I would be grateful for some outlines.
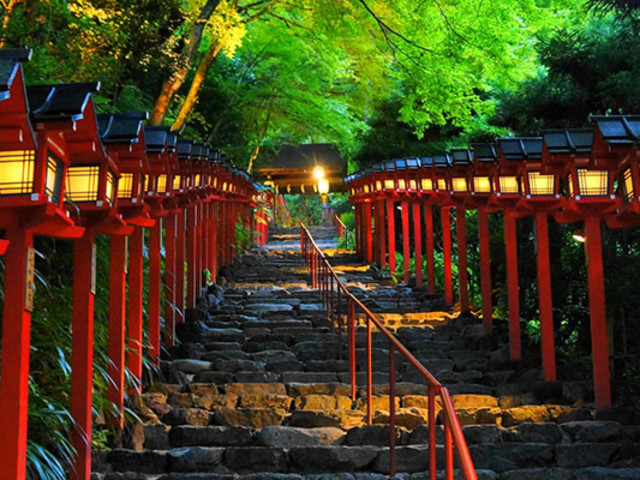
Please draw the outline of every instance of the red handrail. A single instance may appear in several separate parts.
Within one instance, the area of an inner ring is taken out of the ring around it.
[[[340,332],[342,328],[341,298],[343,295],[347,302],[346,308],[350,379],[352,401],[356,396],[356,359],[355,352],[356,308],[360,309],[366,317],[367,357],[367,423],[372,424],[372,343],[371,338],[372,324],[387,337],[389,344],[389,405],[390,477],[395,476],[395,350],[399,351],[417,370],[428,383],[429,470],[431,480],[436,480],[436,459],[435,398],[439,395],[442,405],[442,421],[444,428],[445,450],[445,480],[454,480],[453,446],[455,448],[464,480],[477,480],[477,475],[464,436],[448,391],[383,324],[364,304],[349,292],[317,245],[306,227],[301,224],[301,251],[311,272],[312,280],[312,287],[320,290],[324,306],[333,325]]]
[[[345,234],[347,230],[347,229],[346,225],[342,222],[338,214],[339,213],[333,212],[333,217],[332,219],[333,223],[337,230],[338,238],[342,238]]]

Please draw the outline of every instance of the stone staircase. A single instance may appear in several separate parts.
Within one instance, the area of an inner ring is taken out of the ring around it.
[[[185,480],[198,479],[379,479],[388,477],[388,346],[378,331],[373,333],[374,425],[366,425],[366,393],[360,387],[355,402],[351,400],[345,337],[333,332],[321,313],[320,295],[306,284],[310,280],[299,255],[291,252],[272,252],[242,257],[227,271],[228,289],[213,288],[199,299],[198,309],[190,310],[178,332],[182,343],[162,365],[163,378],[149,386],[137,410],[145,425],[135,425],[125,446],[94,456],[94,478],[102,480],[139,479]],[[486,336],[479,322],[470,316],[453,319],[448,313],[424,313],[442,308],[442,299],[408,287],[371,289],[377,282],[376,274],[348,255],[339,253],[331,260],[354,293],[383,317],[399,338],[449,389],[480,479],[519,480],[583,480],[640,479],[640,420],[637,410],[620,407],[603,412],[592,409],[589,383],[578,380],[552,384],[541,382],[537,362],[510,362],[501,331]],[[397,393],[396,464],[399,478],[427,479],[428,466],[427,387],[403,358],[396,357]],[[359,386],[365,385],[365,331],[360,326],[356,338]],[[437,429],[437,468],[444,464],[443,433]]]

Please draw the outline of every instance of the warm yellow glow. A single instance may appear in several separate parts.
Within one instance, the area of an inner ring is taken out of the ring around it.
[[[70,201],[75,202],[96,201],[98,198],[99,176],[99,166],[73,166],[68,168],[66,179],[66,196]]]
[[[475,176],[473,180],[474,186],[474,192],[479,193],[492,193],[492,186],[490,177],[479,177]]]
[[[410,180],[409,183],[409,189],[413,191],[416,191],[417,189],[417,184],[416,180]]]
[[[424,191],[432,191],[433,189],[433,184],[432,180],[427,178],[423,178],[421,182],[423,192]]]
[[[223,182],[222,189],[225,193],[227,190],[227,182]]]
[[[173,190],[175,191],[179,191],[181,188],[181,176],[179,175],[174,175],[173,178]]]
[[[634,190],[632,174],[631,168],[629,167],[624,171],[623,176],[623,182],[624,196],[628,202],[634,197]]]
[[[368,184],[365,184],[364,187],[364,193],[368,194],[369,192],[370,194],[370,188]]]
[[[325,176],[325,171],[323,167],[321,166],[316,166],[314,169],[313,174],[315,179],[318,180],[323,179]]]
[[[516,194],[520,193],[519,186],[518,177],[514,176],[500,176],[499,181],[500,193],[505,194]]]
[[[570,197],[574,197],[574,188],[573,177],[570,173],[567,178],[567,185]]]
[[[59,202],[62,183],[63,165],[61,161],[49,152],[47,160],[47,168],[45,184],[45,193],[51,197],[55,203]]]
[[[384,186],[386,190],[394,190],[395,188],[395,184],[394,180],[390,179],[386,179],[384,182]]]
[[[201,175],[199,174],[197,174],[195,178],[195,186],[201,186]]]
[[[105,196],[108,203],[113,204],[116,188],[116,178],[110,170],[107,174],[107,180]]]
[[[162,174],[164,175],[159,175],[157,179],[157,184],[156,193],[166,193],[167,191],[167,183],[168,183],[166,174]]]
[[[605,170],[589,170],[582,168],[577,170],[578,176],[578,184],[581,196],[606,196],[609,192],[609,172]]]
[[[437,182],[437,186],[439,191],[446,191],[447,189],[446,184],[446,180],[444,179],[438,179]]]
[[[586,243],[587,238],[583,230],[580,230],[572,235],[572,238],[577,242],[582,243]]]
[[[122,173],[118,185],[118,198],[131,198],[135,196],[132,191],[133,189],[134,177],[134,173]]]
[[[0,195],[23,194],[33,193],[34,185],[35,157],[35,151],[6,151],[0,153]]]
[[[544,175],[539,172],[533,171],[528,172],[528,177],[530,193],[533,196],[544,196],[553,195],[555,192],[555,175]]]
[[[382,182],[378,180],[377,182],[376,180],[376,191],[381,191],[382,189]]]
[[[398,182],[398,189],[401,190],[406,190],[406,181],[403,179],[399,179]]]
[[[356,192],[354,188],[352,188],[351,191],[351,195],[355,195],[355,191]]]
[[[467,182],[466,178],[462,177],[455,177],[453,178],[452,179],[452,188],[453,192],[460,193],[467,192]]]
[[[329,183],[327,179],[323,178],[322,178],[318,180],[318,192],[321,194],[327,194],[329,191]]]

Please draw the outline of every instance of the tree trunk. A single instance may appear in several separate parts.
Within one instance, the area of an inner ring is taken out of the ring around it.
[[[191,28],[188,41],[175,70],[163,84],[162,89],[156,101],[150,117],[150,125],[160,125],[168,110],[171,100],[183,84],[190,70],[193,61],[196,55],[203,36],[205,26],[215,10],[222,0],[208,0],[202,8],[199,15],[198,19]]]
[[[250,173],[252,172],[253,165],[259,154],[261,146],[263,140],[266,135],[270,121],[271,113],[270,107],[267,115],[255,147],[250,158],[248,167],[247,168],[247,172]]]
[[[196,72],[188,93],[183,103],[178,116],[171,128],[175,131],[181,129],[190,113],[197,102],[200,89],[205,79],[210,66],[220,53],[222,46],[221,41],[217,41],[213,44],[212,44],[206,54],[201,61]]]

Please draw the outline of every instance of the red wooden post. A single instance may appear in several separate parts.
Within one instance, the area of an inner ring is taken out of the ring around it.
[[[420,287],[423,285],[423,279],[422,242],[421,219],[420,203],[416,202],[413,205],[413,217],[414,239],[414,258],[416,277],[416,285]]]
[[[403,275],[404,283],[408,283],[410,278],[410,246],[409,242],[410,238],[409,223],[409,205],[408,201],[404,200],[401,203],[402,234],[403,239]]]
[[[396,270],[396,262],[395,255],[396,251],[395,242],[395,221],[394,200],[387,200],[387,237],[389,248],[389,261],[390,271],[391,275],[394,275]]]
[[[127,362],[135,384],[133,389],[134,393],[141,393],[142,365],[143,321],[142,311],[143,305],[143,246],[144,242],[143,229],[140,227],[135,227],[130,239],[129,278],[129,311],[128,342],[129,348]]]
[[[211,271],[210,256],[210,241],[211,235],[210,230],[211,224],[210,220],[211,202],[207,202],[203,204],[203,223],[202,228],[203,230],[202,235],[203,247],[203,272],[205,269]],[[206,283],[206,279],[203,274],[203,287],[207,287]]]
[[[456,207],[456,231],[457,239],[458,261],[458,275],[460,302],[460,308],[462,312],[468,310],[468,281],[467,266],[466,235],[466,230],[465,209],[461,207]]]
[[[451,247],[451,234],[450,211],[451,207],[442,207],[441,210],[443,239],[443,258],[444,276],[445,298],[446,303],[450,306],[453,305],[453,291]]]
[[[387,265],[387,260],[386,253],[387,249],[386,244],[386,234],[385,211],[385,200],[381,200],[377,202],[376,209],[379,214],[379,220],[375,230],[379,230],[378,240],[379,264],[381,268],[385,268]]]
[[[114,410],[109,418],[110,426],[117,429],[122,429],[124,425],[125,366],[126,313],[126,260],[127,236],[110,236],[110,270],[109,293],[109,318],[108,351],[109,362],[107,366],[107,372],[110,379],[107,389],[107,397]]]
[[[175,315],[176,291],[176,241],[177,217],[175,213],[169,213],[166,219],[165,226],[165,265],[163,281],[164,285],[164,314],[165,318],[164,337],[164,344],[167,348],[173,346],[175,341],[175,333],[176,313]]]
[[[187,210],[187,223],[186,240],[187,244],[186,248],[187,254],[187,296],[186,305],[189,309],[195,307],[196,274],[197,264],[196,246],[197,206],[192,204]]]
[[[426,253],[427,267],[428,289],[430,293],[436,293],[435,272],[434,244],[433,223],[433,214],[431,205],[425,204],[424,207],[426,236]]]
[[[211,250],[210,252],[211,266],[212,279],[215,283],[217,281],[218,259],[217,260],[218,252],[218,222],[219,214],[218,212],[219,202],[213,202],[212,205],[212,214],[210,219],[211,225],[211,242],[210,246]]]
[[[594,216],[585,217],[586,249],[586,254],[588,278],[591,337],[596,407],[600,408],[611,407],[610,364],[605,299],[605,291],[602,256],[600,217]]]
[[[373,253],[372,222],[372,202],[364,202],[364,215],[365,235],[366,241],[365,250],[366,254],[365,258],[368,263],[373,263]]]
[[[92,405],[93,373],[93,335],[95,280],[95,251],[94,236],[91,232],[74,242],[73,285],[72,342],[70,408],[71,415],[74,420],[71,429],[71,442],[76,452],[74,464],[70,472],[70,479],[88,480],[91,474]]]
[[[547,217],[547,212],[535,212],[535,219],[536,225],[537,247],[538,251],[536,257],[537,261],[541,338],[542,354],[544,377],[546,381],[556,381],[556,368],[554,338],[550,263],[549,258],[549,247]]]
[[[27,414],[28,410],[30,336],[31,314],[26,305],[26,287],[28,251],[33,245],[33,236],[21,228],[11,228],[6,233],[6,238],[9,242],[5,258],[4,304],[3,308],[1,377],[0,388],[0,410],[2,414],[2,433],[0,437],[0,465],[3,477],[9,479],[26,479]]]
[[[180,209],[176,216],[176,246],[175,293],[175,305],[176,321],[179,323],[184,321],[185,303],[185,262],[186,258],[185,245],[185,221],[186,209]]]
[[[509,212],[505,212],[504,217],[504,232],[506,252],[507,282],[509,318],[510,353],[511,359],[518,360],[522,358],[521,345],[520,320],[519,285],[518,272],[518,255],[517,251],[516,218]]]
[[[160,352],[160,321],[161,299],[161,237],[162,229],[161,218],[157,218],[154,226],[149,229],[149,270],[148,303],[148,333],[149,347],[148,351],[153,363],[159,366]]]
[[[206,204],[201,202],[198,206],[197,219],[198,222],[196,230],[196,239],[197,245],[196,249],[197,257],[196,282],[196,298],[200,293],[204,285],[204,271],[205,267],[204,258],[204,212]]]
[[[486,332],[491,331],[493,322],[492,291],[491,278],[490,249],[489,224],[489,215],[486,207],[479,207],[478,212],[479,246],[480,254],[481,286],[483,317],[483,325]]]

